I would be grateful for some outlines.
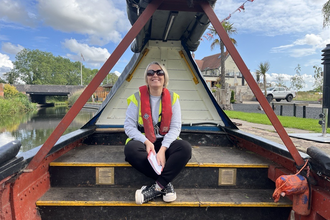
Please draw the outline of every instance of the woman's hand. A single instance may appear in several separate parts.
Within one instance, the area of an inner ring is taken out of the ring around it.
[[[147,153],[149,154],[150,150],[151,151],[156,155],[155,149],[154,148],[154,144],[147,139],[144,143],[145,144]]]
[[[166,147],[162,146],[158,152],[156,156],[158,164],[159,165],[161,165],[163,169],[164,169],[166,161],[165,153],[167,149]]]

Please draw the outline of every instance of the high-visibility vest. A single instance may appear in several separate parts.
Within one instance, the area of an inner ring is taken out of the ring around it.
[[[138,127],[141,132],[145,134],[149,141],[154,142],[156,141],[155,128],[156,127],[158,134],[165,135],[169,131],[172,114],[172,106],[175,104],[179,97],[179,95],[173,92],[168,91],[165,87],[163,90],[162,97],[160,104],[159,111],[158,123],[154,128],[152,121],[151,109],[150,104],[149,95],[147,86],[142,86],[139,88],[139,92],[134,93],[134,94],[127,98],[128,106],[132,102],[139,108]]]

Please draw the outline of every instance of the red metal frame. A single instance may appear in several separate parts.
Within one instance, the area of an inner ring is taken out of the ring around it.
[[[221,23],[218,19],[216,15],[211,7],[208,2],[201,1],[199,3],[211,22],[211,23],[217,32],[220,38],[242,74],[256,97],[264,110],[264,111],[287,148],[295,161],[297,165],[301,166],[305,163],[298,151],[274,112],[266,99],[262,93],[260,89],[249,70],[242,59],[223,27]]]
[[[118,46],[83,92],[58,125],[29,164],[27,168],[30,169],[36,169],[43,159],[68,127],[91,96],[119,59],[153,14],[158,8],[165,9],[169,8],[171,5],[181,9],[187,8],[185,9],[200,11],[200,8],[194,4],[193,8],[185,7],[181,4],[177,5],[178,1],[172,0],[165,1],[163,5],[163,0],[156,1],[152,1],[134,24]],[[260,89],[234,46],[208,2],[201,1],[199,3],[203,10],[206,14],[231,55],[234,61],[238,67],[255,95],[259,101],[269,119],[272,123],[275,129],[288,149],[297,164],[301,166],[304,162],[298,151],[274,112],[263,95]]]
[[[50,186],[49,164],[56,159],[73,149],[82,145],[82,138],[70,144],[53,154],[48,157],[43,159],[37,169],[33,170],[26,170],[27,173],[23,173],[17,177],[13,183],[9,180],[5,182],[3,182],[10,191],[8,192],[9,198],[8,204],[11,206],[2,207],[4,212],[8,213],[6,219],[17,219],[32,220],[41,219],[36,206],[36,201],[42,196],[49,190]]]
[[[159,8],[164,10],[173,5],[183,11],[204,11],[223,42],[257,98],[274,127],[291,154],[297,165],[303,165],[304,162],[287,133],[283,127],[256,83],[247,67],[229,38],[208,2],[200,1],[191,8],[186,7],[182,4],[176,2],[176,0],[153,0],[138,19],[127,34],[78,99],[61,121],[33,159],[28,166],[26,170],[32,170],[32,173],[24,173],[17,178],[13,185],[10,180],[2,181],[3,188],[1,188],[0,193],[2,199],[1,206],[2,216],[12,217],[13,219],[20,218],[29,219],[40,218],[35,211],[35,200],[40,196],[50,187],[48,168],[50,162],[66,152],[77,146],[77,143],[73,143],[65,149],[59,151],[46,158],[47,154],[70,124],[76,116],[92,94],[110,71],[153,14]],[[327,211],[330,203],[330,193],[319,187],[313,187],[313,199],[311,215],[306,217],[297,216],[297,219],[309,219],[318,220],[324,217],[330,220],[330,212]],[[270,169],[269,174],[270,178],[275,178],[283,172],[275,167]],[[293,167],[292,161],[287,161],[280,159],[280,163],[289,163],[289,167]],[[40,186],[37,193],[31,198],[31,191]],[[266,156],[268,152],[263,152]]]
[[[27,169],[36,169],[45,157],[71,123],[85,104],[107,75],[111,70],[116,63],[129,46],[134,39],[145,25],[163,1],[164,0],[158,0],[150,2],[147,7],[117,47],[96,75],[83,92],[58,125],[53,132],[45,142],[41,148],[28,165]]]

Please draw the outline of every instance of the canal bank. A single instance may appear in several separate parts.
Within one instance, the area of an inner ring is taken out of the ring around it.
[[[66,106],[56,106],[54,107],[44,108],[40,108],[37,112],[33,114],[29,114],[21,115],[15,120],[8,118],[12,123],[1,124],[4,122],[2,120],[0,123],[0,146],[1,146],[11,141],[16,140],[21,141],[22,145],[20,152],[24,152],[43,144],[59,123],[67,112],[69,108]],[[97,110],[95,109],[89,109],[83,108],[76,117],[69,127],[65,132],[65,134],[78,129],[82,127],[86,123],[93,117]]]
[[[248,133],[267,139],[280,144],[284,144],[283,143],[281,139],[272,125],[257,124],[241,120],[236,119],[232,119],[232,121],[236,123],[239,129]],[[325,143],[299,138],[293,137],[290,138],[299,151],[306,153],[308,147],[309,147],[313,146],[318,148],[330,156],[330,146],[329,142]],[[290,135],[297,134],[306,134],[306,138],[309,134],[315,134],[310,131],[298,129],[290,128],[285,128],[286,132]],[[329,136],[329,134],[326,135]]]

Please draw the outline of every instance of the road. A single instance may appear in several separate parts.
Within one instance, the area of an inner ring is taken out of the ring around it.
[[[239,129],[255,135],[261,136],[265,138],[273,141],[280,144],[283,144],[282,140],[276,132],[272,125],[264,125],[252,123],[236,119],[231,120],[237,123]],[[302,134],[306,134],[306,139],[297,138],[291,137],[291,139],[298,150],[306,153],[307,148],[311,146],[315,146],[324,152],[329,156],[330,154],[329,142],[318,142],[312,141],[308,139],[310,133],[314,133],[309,131],[297,129],[290,128],[286,128],[287,133]],[[232,104],[235,111],[249,112],[258,113],[263,113],[263,111],[258,109],[259,105],[257,101],[245,101],[241,104]],[[306,117],[309,118],[319,119],[319,115],[322,111],[322,105],[315,102],[311,102],[306,109]],[[293,106],[283,106],[283,115],[293,116]],[[302,107],[297,107],[297,117],[302,117]],[[279,105],[275,111],[276,114],[279,115]],[[330,139],[329,133],[327,135],[327,139]],[[286,101],[282,102],[286,104]],[[295,102],[298,103],[298,101]]]
[[[235,111],[239,111],[253,113],[263,113],[263,111],[258,109],[259,105],[260,104],[256,101],[244,101],[243,103],[239,104],[233,104],[233,110]],[[306,108],[306,118],[319,119],[320,119],[319,116],[321,112],[322,114],[322,106],[320,103],[314,102],[308,102],[308,106]],[[283,101],[275,103],[278,104],[283,103],[283,116],[294,116],[293,105],[291,105],[287,106],[288,102],[284,101]],[[301,106],[297,106],[296,109],[296,117],[303,117],[303,107]],[[280,115],[280,106],[276,106],[276,108],[274,111],[276,115]],[[293,101],[292,104],[295,103],[302,103],[302,101]]]

